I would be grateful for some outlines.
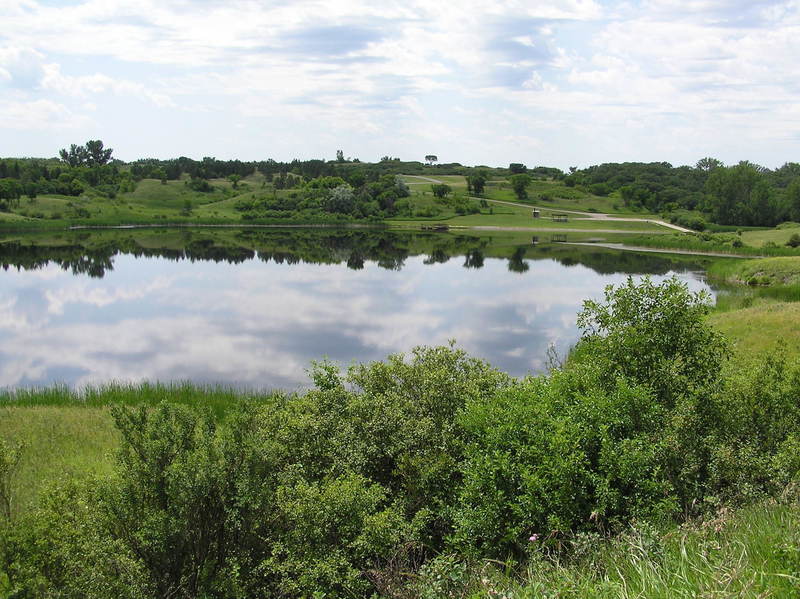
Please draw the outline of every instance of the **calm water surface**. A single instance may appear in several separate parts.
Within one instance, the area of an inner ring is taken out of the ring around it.
[[[472,253],[449,255],[441,251],[407,255],[389,264],[359,257],[355,263],[347,247],[335,247],[328,264],[269,258],[269,252],[239,255],[234,263],[138,256],[116,250],[99,273],[91,268],[65,268],[42,255],[35,266],[12,264],[0,276],[0,386],[19,387],[63,383],[73,386],[106,382],[143,380],[216,382],[247,387],[296,389],[308,384],[306,370],[312,360],[327,357],[342,364],[375,359],[422,344],[442,344],[454,338],[459,346],[516,376],[543,371],[549,344],[562,354],[577,340],[576,314],[585,298],[600,298],[606,284],[623,282],[631,271],[656,272],[656,281],[675,273],[694,290],[709,289],[694,267],[675,265],[653,257],[626,258],[616,273],[614,254],[592,254],[591,267],[580,263],[585,253],[569,259],[541,255],[494,258]]]

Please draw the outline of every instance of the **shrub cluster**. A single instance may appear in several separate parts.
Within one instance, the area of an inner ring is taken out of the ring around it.
[[[611,534],[633,522],[674,521],[718,502],[745,501],[777,493],[800,473],[800,369],[772,355],[756,370],[723,376],[728,344],[704,322],[709,298],[691,292],[675,278],[658,285],[647,279],[607,289],[604,301],[586,301],[578,321],[585,334],[564,365],[547,375],[516,380],[452,347],[417,348],[409,356],[395,355],[382,362],[354,365],[345,374],[328,362],[312,366],[313,389],[300,395],[274,395],[267,404],[239,403],[220,418],[196,408],[162,402],[157,408],[114,407],[112,413],[122,439],[113,478],[58,485],[42,498],[37,509],[10,522],[0,535],[0,582],[12,597],[284,597],[393,595],[413,584],[408,576],[442,552],[480,558],[525,559],[532,538],[557,538],[568,533]]]

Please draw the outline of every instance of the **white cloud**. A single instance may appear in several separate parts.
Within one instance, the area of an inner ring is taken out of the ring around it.
[[[62,104],[50,100],[20,101],[0,99],[0,129],[4,129],[24,131],[31,130],[78,129],[87,125],[87,118],[74,114],[71,110]],[[11,154],[10,148],[6,147],[6,153]]]
[[[0,7],[5,26],[0,54],[0,84],[25,93],[14,100],[58,104],[84,120],[135,139],[143,131],[85,106],[95,93],[145,100],[141,108],[126,104],[126,120],[150,123],[176,145],[160,149],[168,155],[187,152],[197,128],[184,115],[171,120],[148,111],[156,109],[203,116],[205,146],[197,152],[243,158],[265,158],[244,153],[264,146],[253,136],[270,134],[268,154],[278,158],[317,156],[332,145],[349,147],[354,155],[394,153],[408,158],[424,153],[438,134],[461,162],[498,164],[511,159],[559,165],[585,163],[601,151],[611,152],[602,159],[666,159],[677,163],[732,147],[724,132],[712,133],[702,143],[691,134],[676,144],[654,143],[626,132],[633,122],[655,123],[660,137],[673,139],[719,120],[736,129],[752,160],[770,163],[788,147],[769,143],[763,133],[783,130],[787,139],[798,135],[796,118],[783,123],[800,92],[795,61],[800,52],[800,7],[797,1],[744,2],[653,0],[638,4],[620,2],[605,5],[589,0],[432,3],[301,0],[293,3],[245,0],[222,3],[176,1],[93,0],[57,7],[29,0]],[[514,148],[501,143],[511,136],[541,140],[549,153],[543,155],[527,144]],[[594,143],[610,131],[629,138],[621,144]],[[113,140],[121,157],[126,157],[127,139]],[[472,139],[478,129],[491,132],[478,143]],[[235,125],[244,132],[231,137]]]

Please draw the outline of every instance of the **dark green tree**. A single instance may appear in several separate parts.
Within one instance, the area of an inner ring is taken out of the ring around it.
[[[479,171],[473,175],[467,176],[467,181],[472,193],[479,195],[484,193],[487,177],[484,171]]]
[[[697,169],[705,172],[709,172],[724,166],[723,162],[717,159],[710,157],[705,157],[699,160],[698,160],[695,166]]]
[[[71,144],[69,150],[65,149],[60,149],[59,154],[60,158],[71,167],[77,167],[86,163],[87,157],[86,148],[75,144]]]
[[[800,177],[792,181],[787,188],[785,194],[786,210],[789,220],[796,222],[800,222]]]
[[[529,175],[525,174],[516,174],[511,176],[510,181],[515,194],[520,201],[524,200],[528,198],[527,189],[531,183],[531,179]]]
[[[452,190],[450,186],[446,184],[432,184],[431,189],[433,193],[436,197],[441,199],[446,197]]]
[[[102,166],[107,164],[111,159],[113,149],[109,148],[104,148],[104,143],[100,140],[90,140],[86,142],[85,147],[88,166]]]

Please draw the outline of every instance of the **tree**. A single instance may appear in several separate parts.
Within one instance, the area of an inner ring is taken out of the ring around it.
[[[713,170],[724,166],[723,162],[717,159],[709,157],[705,157],[697,161],[695,168],[705,172],[709,172]]]
[[[38,186],[35,182],[31,181],[24,184],[25,195],[30,199],[33,200],[37,197],[38,193]]]
[[[355,196],[353,190],[349,185],[344,184],[334,188],[323,202],[323,207],[327,212],[343,214],[351,214],[356,206]]]
[[[76,167],[85,164],[87,158],[85,146],[79,146],[75,144],[71,144],[69,150],[63,149],[59,151],[60,158],[71,167]]]
[[[519,163],[511,163],[509,166],[509,171],[513,174],[520,174],[524,173],[528,170],[525,164]]]
[[[741,162],[735,166],[727,168],[719,167],[710,172],[705,186],[707,194],[708,206],[715,222],[728,225],[740,225],[761,224],[772,218],[768,208],[770,191],[768,185],[758,167],[748,162]],[[760,213],[765,209],[769,214]]]
[[[109,148],[104,148],[104,143],[100,140],[90,140],[86,142],[85,147],[87,158],[87,162],[89,166],[102,166],[106,164],[110,161],[113,149]]]
[[[789,220],[797,222],[800,222],[800,178],[796,178],[790,183],[785,193],[786,209]]]
[[[438,157],[435,155],[430,154],[425,156],[425,160],[428,165],[432,165],[434,163],[438,162]]]
[[[480,171],[475,174],[467,177],[468,186],[472,192],[478,195],[482,194],[484,191],[487,178],[485,172]]]
[[[446,184],[432,184],[431,187],[433,193],[436,197],[441,199],[444,198],[452,191],[450,186]]]
[[[341,163],[345,162],[344,153],[343,155],[343,150],[340,149],[336,151],[336,162]]]
[[[237,174],[232,174],[228,176],[228,180],[231,182],[232,186],[233,189],[237,189],[238,185],[241,180],[241,176]]]
[[[61,149],[59,152],[60,158],[71,167],[86,166],[104,166],[110,161],[113,149],[104,147],[102,140],[88,140],[84,146],[80,146],[75,144],[71,144],[69,150]]]
[[[521,201],[527,199],[527,189],[531,182],[530,176],[526,174],[516,174],[511,177],[510,180],[512,187],[517,197]]]

